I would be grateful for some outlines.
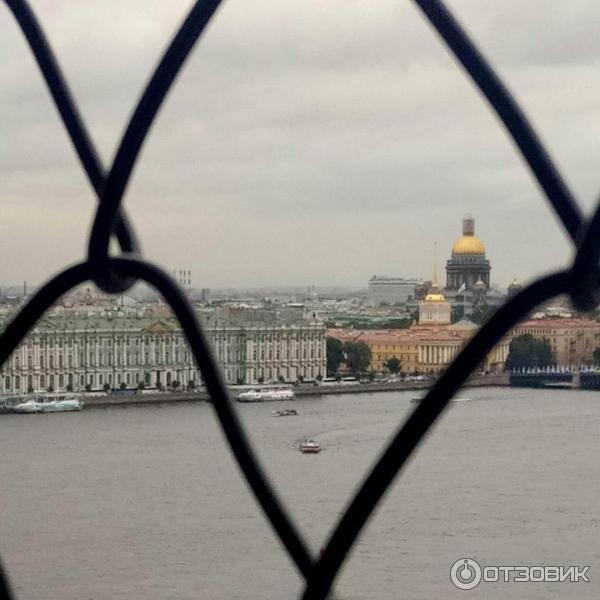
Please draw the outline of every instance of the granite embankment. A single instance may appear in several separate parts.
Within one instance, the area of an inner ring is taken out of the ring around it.
[[[209,398],[205,390],[199,390],[192,392],[146,392],[138,394],[117,394],[84,395],[83,400],[86,407],[106,407],[118,405],[133,405],[205,401]],[[339,384],[315,386],[301,385],[294,388],[297,397],[339,394],[372,393],[381,392],[418,390],[427,389],[433,381],[423,382],[377,382],[362,384]],[[509,376],[506,372],[501,374],[482,376],[473,376],[466,382],[465,387],[501,386],[510,386]],[[236,396],[243,388],[230,388],[231,397]]]

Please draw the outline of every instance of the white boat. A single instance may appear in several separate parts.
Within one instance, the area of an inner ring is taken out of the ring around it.
[[[47,393],[49,394],[29,395],[23,397],[23,401],[15,405],[12,409],[13,412],[20,413],[36,413],[57,412],[78,411],[82,409],[83,403],[77,395],[73,394],[59,394]]]
[[[24,399],[24,401],[17,404],[12,407],[12,412],[25,414],[36,413],[41,413],[42,409],[39,403],[33,398]]]
[[[251,390],[240,393],[237,397],[238,402],[258,402],[271,401],[294,400],[295,395],[292,389],[287,388],[283,389],[273,389]]]
[[[302,453],[319,453],[321,450],[321,446],[319,442],[315,440],[311,439],[306,439],[300,442],[299,448]]]
[[[73,394],[48,394],[43,396],[38,396],[38,401],[42,408],[42,412],[57,412],[78,411],[82,409],[83,403],[77,395]]]

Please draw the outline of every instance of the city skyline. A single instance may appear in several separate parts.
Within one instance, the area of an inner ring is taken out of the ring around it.
[[[381,2],[377,6],[334,2],[308,10],[305,3],[288,1],[273,5],[263,0],[220,9],[182,74],[152,130],[125,200],[147,256],[170,272],[173,265],[188,265],[194,272],[194,286],[210,288],[315,285],[364,286],[373,273],[429,278],[434,240],[444,257],[464,213],[473,213],[493,267],[492,282],[504,289],[515,275],[525,283],[536,273],[567,264],[572,254],[569,243],[497,121],[411,3]],[[7,258],[0,268],[0,281],[42,283],[66,264],[83,259],[95,203],[33,60],[8,11],[0,13],[0,50],[5,58],[0,74],[0,120],[4,144],[0,157],[3,215],[0,225],[0,249]],[[593,82],[600,51],[589,43],[600,7],[590,2],[483,5],[465,0],[450,5],[516,94],[586,208],[596,196],[597,136],[593,125],[600,116],[600,87]],[[143,83],[187,7],[188,2],[87,2],[83,5],[47,0],[34,3],[106,164]]]
[[[456,266],[456,250],[460,254],[470,254],[466,262],[470,265],[474,260],[478,261],[477,255],[481,253],[484,261],[488,265],[481,273],[485,284],[488,289],[494,289],[501,292],[512,284],[522,285],[522,281],[515,274],[510,282],[504,285],[490,280],[489,269],[489,261],[485,261],[486,249],[479,236],[475,235],[475,220],[472,214],[466,214],[462,220],[462,235],[456,237],[446,260],[438,257],[438,243],[434,242],[433,247],[430,279],[426,276],[408,277],[389,273],[372,275],[368,283],[369,289],[373,280],[381,277],[385,279],[390,277],[393,279],[398,277],[402,280],[409,280],[425,282],[434,280],[445,289],[456,291],[460,285],[457,278],[456,270],[461,268]],[[338,288],[345,291],[354,289],[363,290],[365,284],[347,285],[340,285],[336,286],[329,283],[319,283],[309,282],[304,285],[298,283],[283,285],[274,284],[239,286],[234,283],[220,288],[200,287],[194,285],[193,269],[179,267],[170,269],[170,274],[180,286],[189,292],[207,291],[211,289],[222,292],[229,290],[244,291],[257,291],[261,289],[279,291],[288,291],[297,290],[300,294],[305,287],[308,296],[315,290],[334,289]],[[450,286],[442,284],[444,270],[447,274],[450,268],[454,274]],[[18,284],[0,282],[0,289],[15,289],[20,288]],[[465,223],[469,223],[467,228],[471,237],[465,238]],[[23,281],[23,290],[27,291],[29,282]],[[474,283],[478,276],[472,275],[473,279],[470,284]],[[476,240],[474,249],[470,240]],[[141,282],[136,285],[147,285]]]

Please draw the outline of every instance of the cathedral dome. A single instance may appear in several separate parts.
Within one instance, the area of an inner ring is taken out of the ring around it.
[[[463,227],[462,236],[453,244],[452,251],[452,255],[485,255],[485,248],[482,242],[475,234],[475,223],[473,217],[468,214],[463,220]]]
[[[519,283],[516,277],[515,277],[512,282],[508,287],[508,295],[511,296],[522,290],[523,286]]]
[[[452,247],[452,255],[459,255],[472,254],[479,255],[485,255],[485,247],[479,238],[474,235],[463,235],[457,240],[455,242]]]

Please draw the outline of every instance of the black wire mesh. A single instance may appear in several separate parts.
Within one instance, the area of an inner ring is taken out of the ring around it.
[[[489,352],[508,330],[537,305],[559,294],[568,293],[576,307],[586,309],[596,306],[600,298],[600,280],[597,267],[600,256],[600,245],[596,240],[600,227],[600,203],[590,221],[585,221],[575,200],[525,116],[498,77],[441,1],[435,0],[414,0],[471,77],[501,120],[578,250],[573,267],[539,279],[516,295],[497,311],[469,342],[394,436],[349,504],[319,558],[311,557],[305,542],[276,494],[258,461],[238,418],[200,325],[191,306],[173,279],[159,268],[142,259],[135,234],[121,206],[137,157],[155,117],[188,55],[220,4],[220,0],[197,0],[160,61],[138,103],[119,145],[116,156],[109,170],[104,169],[39,23],[25,0],[5,0],[28,42],[99,203],[90,236],[87,259],[64,270],[40,288],[8,326],[0,338],[0,365],[4,362],[50,306],[72,288],[86,281],[93,281],[108,293],[122,293],[138,281],[144,281],[159,291],[180,322],[206,385],[218,419],[240,468],[270,522],[305,581],[304,600],[319,600],[327,597],[334,580],[350,549],[389,486],[421,440],[483,356]],[[5,572],[0,566],[0,595],[4,598],[14,598]],[[118,257],[109,256],[109,240],[115,234],[123,254]]]

